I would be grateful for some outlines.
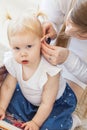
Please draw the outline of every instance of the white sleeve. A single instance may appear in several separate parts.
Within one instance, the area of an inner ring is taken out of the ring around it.
[[[12,53],[9,51],[10,52],[6,52],[4,56],[4,60],[3,61],[6,68],[9,73],[14,77],[16,77],[15,64]]]
[[[86,84],[87,84],[87,63],[86,63],[83,61],[76,55],[72,52],[70,52],[68,57],[66,61],[65,61],[63,65],[66,67],[69,72],[70,72],[78,79],[82,82]]]
[[[42,0],[40,4],[40,11],[41,11],[47,15],[49,22],[50,20],[53,24],[54,23],[55,26],[57,30],[58,30],[61,25],[62,24],[63,24],[65,16],[70,6],[72,0]]]

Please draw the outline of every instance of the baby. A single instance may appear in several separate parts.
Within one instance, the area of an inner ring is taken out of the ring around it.
[[[8,34],[9,44],[11,48],[11,51],[6,53],[5,56],[4,62],[5,66],[9,73],[8,74],[0,90],[0,119],[4,119],[5,117],[5,113],[8,106],[9,104],[9,109],[12,114],[14,114],[15,119],[16,118],[26,122],[21,126],[26,130],[58,130],[69,130],[71,126],[72,122],[72,114],[75,109],[77,100],[76,101],[76,97],[74,93],[69,86],[62,78],[60,74],[61,72],[61,68],[57,66],[54,66],[47,62],[41,54],[41,40],[43,36],[43,32],[41,24],[38,18],[38,13],[37,15],[31,14],[30,13],[27,15],[23,15],[18,18],[19,19],[13,20],[11,21],[8,27]],[[20,89],[19,91],[14,93],[14,91],[16,87],[17,82],[18,82]],[[12,95],[13,99],[11,101]]]

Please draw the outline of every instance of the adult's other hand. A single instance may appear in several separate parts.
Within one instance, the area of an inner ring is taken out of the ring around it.
[[[43,37],[41,41],[42,41],[47,38],[50,37],[51,39],[55,39],[57,37],[57,33],[52,24],[53,23],[47,22],[46,22],[42,24],[43,32]]]
[[[47,59],[48,62],[54,65],[61,64],[65,62],[69,54],[69,50],[66,48],[56,46],[50,45],[49,46],[46,42],[42,42],[42,52],[43,56]]]

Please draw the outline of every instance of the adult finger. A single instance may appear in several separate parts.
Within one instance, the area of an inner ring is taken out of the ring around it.
[[[54,65],[56,65],[54,63],[53,56],[48,55],[43,49],[42,52],[42,53],[45,59],[50,63]]]
[[[46,22],[42,24],[43,34],[43,36],[47,34],[48,34],[49,31],[52,25],[51,24],[51,23]]]
[[[53,23],[46,22],[48,23],[45,23],[42,25],[43,29],[43,36],[46,35],[46,36],[52,38],[50,39],[55,39],[57,36],[57,34],[52,24]]]
[[[42,50],[45,50],[43,51],[49,55],[54,55],[55,47],[54,46],[43,43],[42,44]]]
[[[42,49],[42,53],[44,57],[48,60],[49,59],[49,55],[43,50]]]

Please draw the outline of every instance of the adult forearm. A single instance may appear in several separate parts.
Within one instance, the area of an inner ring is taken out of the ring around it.
[[[66,67],[69,72],[71,72],[75,77],[76,75],[76,79],[77,78],[84,83],[87,84],[87,64],[83,61],[76,55],[72,52],[70,52],[68,57],[66,61],[64,63],[65,68]]]

